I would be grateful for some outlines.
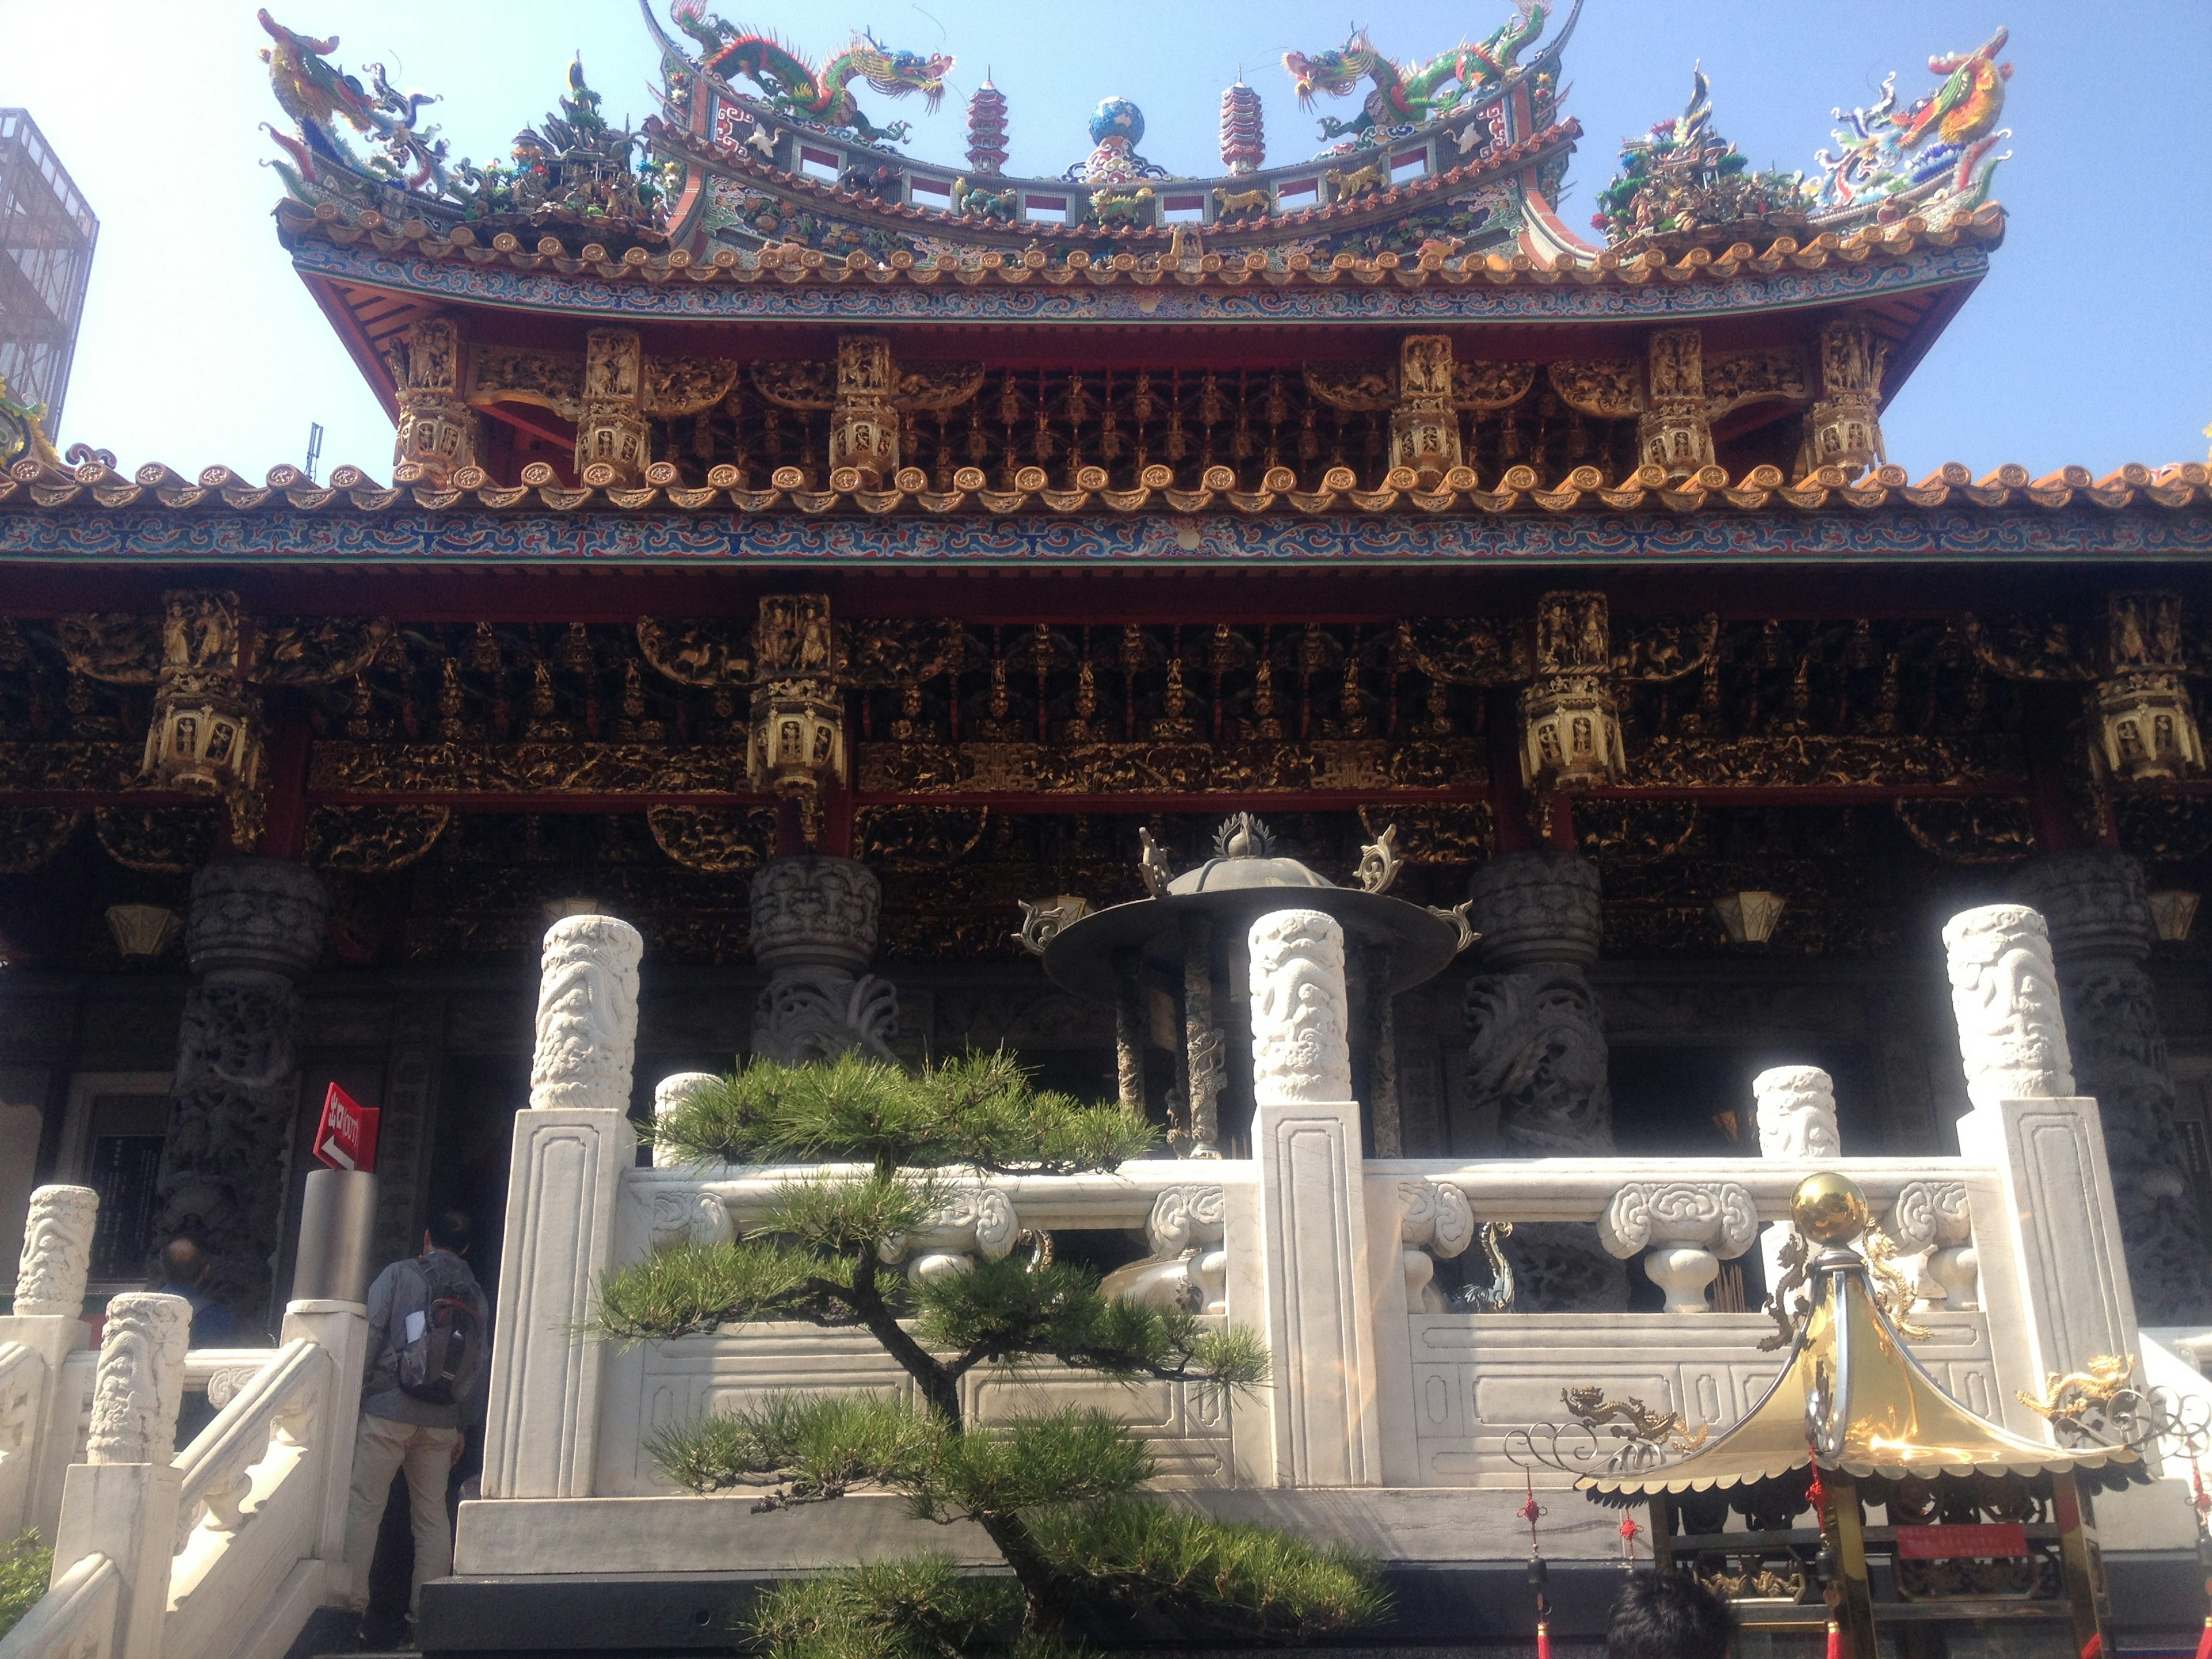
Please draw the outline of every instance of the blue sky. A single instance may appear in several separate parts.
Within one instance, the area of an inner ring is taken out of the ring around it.
[[[1567,59],[1568,107],[1587,131],[1569,195],[1570,223],[1584,224],[1620,138],[1679,110],[1698,58],[1713,82],[1718,126],[1758,163],[1811,168],[1835,106],[1869,103],[1891,69],[1907,98],[1929,85],[1929,54],[1975,46],[2000,22],[2011,27],[2013,155],[1996,179],[2012,224],[1991,276],[1903,391],[1887,421],[1892,456],[1917,474],[1954,458],[1980,470],[2017,460],[2033,471],[2203,458],[2212,410],[2212,218],[2205,201],[2212,135],[2212,3],[2172,0],[2092,7],[2075,0],[1589,0]],[[388,475],[390,428],[276,246],[268,213],[278,191],[260,123],[275,120],[252,6],[233,0],[111,0],[91,11],[46,0],[0,0],[0,103],[29,106],[103,224],[63,438],[112,448],[126,468],[158,459],[185,472],[220,461],[251,476],[301,458],[310,421],[325,426],[325,466],[348,460]],[[955,53],[954,90],[938,115],[872,98],[872,113],[915,119],[915,153],[952,161],[963,149],[963,102],[988,66],[1011,103],[1012,171],[1054,173],[1084,155],[1086,113],[1108,94],[1133,98],[1148,118],[1144,152],[1176,172],[1215,172],[1218,95],[1240,70],[1265,98],[1271,161],[1306,154],[1314,128],[1291,96],[1279,56],[1342,41],[1344,0],[1273,0],[1265,5],[1127,0],[1103,9],[980,0],[849,0],[849,9],[763,0],[722,10],[825,57],[859,24],[894,46]],[[383,60],[394,82],[442,94],[434,112],[457,151],[487,159],[549,107],[577,48],[612,115],[644,116],[654,54],[632,0],[274,0],[278,18],[298,31],[338,33],[346,68]],[[1497,26],[1510,0],[1446,9],[1378,0],[1360,9],[1380,48],[1399,58],[1427,55]]]

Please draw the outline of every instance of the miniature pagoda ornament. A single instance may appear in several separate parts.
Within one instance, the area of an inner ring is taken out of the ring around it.
[[[1241,74],[1237,82],[1222,94],[1220,116],[1220,158],[1231,176],[1243,176],[1256,171],[1265,164],[1266,149],[1262,109],[1259,94],[1246,84]]]
[[[987,68],[986,78],[969,102],[967,161],[976,174],[996,176],[1002,173],[1010,155],[1006,148],[1008,103],[1003,94],[996,88]]]

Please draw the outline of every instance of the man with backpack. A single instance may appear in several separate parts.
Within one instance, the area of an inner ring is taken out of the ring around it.
[[[352,1477],[346,1543],[355,1610],[367,1612],[372,1559],[394,1474],[404,1468],[410,1493],[414,1554],[409,1619],[418,1614],[421,1585],[451,1572],[452,1540],[447,1503],[449,1474],[465,1449],[464,1425],[481,1419],[490,1338],[487,1301],[464,1258],[471,1242],[469,1218],[449,1209],[431,1219],[420,1257],[392,1263],[380,1273],[368,1291],[366,1370]]]

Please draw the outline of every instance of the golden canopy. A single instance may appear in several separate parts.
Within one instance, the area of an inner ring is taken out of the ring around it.
[[[2091,1491],[2148,1481],[2140,1455],[2132,1449],[2100,1447],[2070,1449],[2029,1440],[1978,1417],[1948,1396],[1912,1356],[1869,1290],[1865,1261],[1848,1247],[1867,1227],[1866,1202],[1854,1183],[1839,1176],[1820,1176],[1803,1182],[1793,1205],[1793,1219],[1805,1239],[1823,1248],[1812,1269],[1813,1304],[1780,1376],[1754,1409],[1725,1434],[1671,1464],[1584,1478],[1577,1486],[1602,1503],[1731,1487],[1785,1476],[1813,1464],[1860,1479],[1897,1480],[1980,1474],[2029,1476],[2073,1471]]]

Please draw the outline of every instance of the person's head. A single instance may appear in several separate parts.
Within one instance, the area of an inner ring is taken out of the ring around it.
[[[457,1255],[465,1255],[472,1241],[470,1218],[459,1209],[447,1209],[434,1213],[423,1236],[425,1250],[443,1249]]]
[[[1607,1633],[1606,1659],[1729,1659],[1737,1630],[1737,1618],[1725,1601],[1688,1575],[1677,1572],[1639,1572],[1628,1578],[1615,1601]]]
[[[189,1237],[179,1237],[162,1248],[160,1256],[161,1271],[165,1283],[195,1289],[203,1285],[211,1273],[212,1264],[199,1245]]]

